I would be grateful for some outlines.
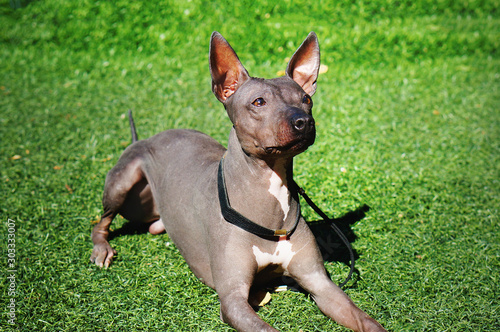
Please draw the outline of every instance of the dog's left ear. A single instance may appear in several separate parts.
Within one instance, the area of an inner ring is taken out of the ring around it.
[[[289,62],[286,70],[286,74],[301,86],[305,92],[312,96],[316,90],[316,83],[319,71],[320,63],[320,53],[318,40],[316,34],[311,31],[307,37],[293,55]]]

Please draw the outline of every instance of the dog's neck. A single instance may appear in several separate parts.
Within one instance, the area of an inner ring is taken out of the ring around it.
[[[268,220],[252,220],[263,226],[273,228],[281,228],[284,224],[288,225],[290,220],[296,217],[291,211],[295,211],[296,204],[288,187],[293,175],[293,158],[281,159],[280,158],[264,160],[246,154],[239,143],[234,127],[230,133],[227,152],[224,164],[224,171],[229,199],[234,209],[251,219],[251,215],[262,216],[261,210],[270,211]]]

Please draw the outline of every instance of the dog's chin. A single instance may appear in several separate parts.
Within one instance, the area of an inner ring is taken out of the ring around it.
[[[263,147],[264,154],[268,157],[292,157],[301,153],[305,151],[310,146],[314,143],[314,138],[310,139],[304,139],[296,140],[284,145],[279,146],[275,146]]]

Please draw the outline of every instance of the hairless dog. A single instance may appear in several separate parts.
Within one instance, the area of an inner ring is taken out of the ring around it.
[[[227,41],[215,31],[211,38],[209,57],[213,91],[218,100],[223,104],[232,123],[227,149],[205,134],[191,130],[167,130],[147,139],[135,142],[126,149],[115,166],[107,175],[103,199],[104,213],[91,234],[94,245],[91,260],[99,266],[108,268],[116,252],[108,243],[109,227],[114,217],[118,214],[133,222],[149,223],[150,233],[167,232],[196,276],[204,283],[217,291],[220,301],[222,319],[238,331],[277,331],[256,314],[250,303],[256,289],[281,276],[291,277],[310,294],[324,314],[354,331],[385,331],[382,326],[355,305],[348,297],[327,275],[316,240],[300,213],[298,194],[293,184],[293,157],[306,150],[315,140],[315,122],[312,115],[312,96],[315,92],[320,63],[320,52],[316,34],[312,31],[289,60],[285,76],[271,79],[254,78],[250,76]]]

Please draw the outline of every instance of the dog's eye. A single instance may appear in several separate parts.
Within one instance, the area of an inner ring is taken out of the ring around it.
[[[302,102],[305,104],[310,105],[312,102],[312,100],[310,96],[309,95],[305,95],[303,98]]]
[[[257,107],[260,107],[266,105],[266,103],[264,99],[262,98],[258,98],[256,99],[252,102],[252,106],[253,105]]]

